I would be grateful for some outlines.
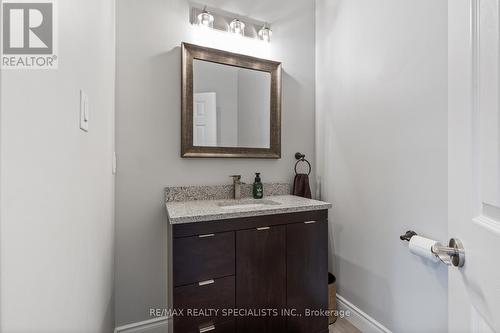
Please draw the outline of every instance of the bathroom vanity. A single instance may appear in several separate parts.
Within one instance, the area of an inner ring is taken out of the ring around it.
[[[183,310],[183,314],[174,317],[174,333],[211,332],[266,333],[295,332],[311,333],[328,331],[328,319],[324,311],[328,309],[328,237],[327,210],[332,206],[328,203],[287,195],[277,195],[263,199],[174,201],[167,202],[170,230],[172,257],[171,264],[173,309]]]

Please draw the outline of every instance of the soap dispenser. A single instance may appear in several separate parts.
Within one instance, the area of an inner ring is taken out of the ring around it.
[[[261,181],[260,174],[261,173],[256,173],[255,182],[254,180],[253,189],[253,198],[258,199],[262,199],[264,194],[263,191],[263,185]]]

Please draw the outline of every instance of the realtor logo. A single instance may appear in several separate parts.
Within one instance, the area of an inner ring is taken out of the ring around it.
[[[57,56],[55,52],[56,47],[55,42],[55,4],[53,0],[38,1],[34,0],[25,1],[21,0],[4,0],[3,4],[2,27],[2,59],[1,61],[2,69],[50,69],[57,68]]]

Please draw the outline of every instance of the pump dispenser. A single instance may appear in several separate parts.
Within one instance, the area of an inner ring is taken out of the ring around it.
[[[263,191],[263,185],[261,181],[260,174],[261,173],[256,173],[255,182],[254,180],[253,189],[253,198],[256,199],[262,199],[264,194]]]

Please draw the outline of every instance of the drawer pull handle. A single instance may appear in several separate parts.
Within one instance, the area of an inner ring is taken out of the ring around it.
[[[255,229],[259,231],[268,230],[271,228],[269,227],[258,227],[260,228]]]
[[[214,331],[215,329],[215,325],[211,325],[206,327],[200,328],[199,327],[199,332],[202,333],[208,332],[210,331]]]
[[[203,286],[208,285],[215,283],[216,282],[212,279],[210,280],[202,281],[198,283],[199,286]]]
[[[317,222],[318,221],[308,221],[304,222],[304,224],[313,224]]]
[[[213,237],[216,235],[214,234],[203,234],[205,235],[201,235],[197,236],[200,238],[204,238]]]

